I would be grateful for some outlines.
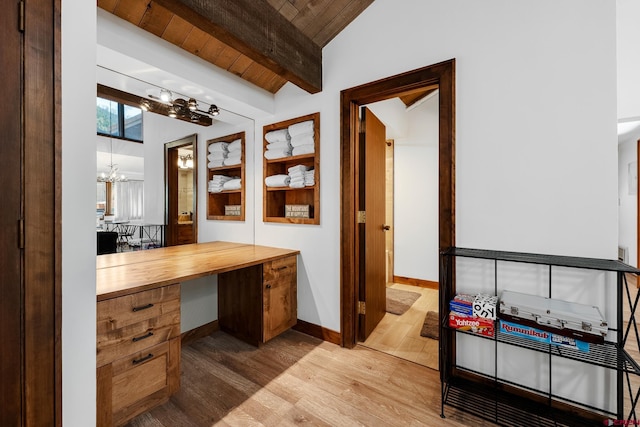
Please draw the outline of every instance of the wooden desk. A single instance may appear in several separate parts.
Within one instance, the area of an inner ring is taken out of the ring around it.
[[[180,282],[218,273],[218,322],[220,329],[257,346],[293,326],[297,320],[297,255],[300,251],[228,242],[210,242],[160,248],[143,251],[102,255],[97,258],[97,426],[122,425],[135,416],[167,400],[179,387],[180,363]]]

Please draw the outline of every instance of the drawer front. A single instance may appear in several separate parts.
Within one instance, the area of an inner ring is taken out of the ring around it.
[[[180,307],[180,285],[176,284],[155,289],[135,293],[128,295],[98,302],[97,309],[97,334],[99,335],[112,331],[172,312],[179,311]]]
[[[97,365],[98,367],[111,362],[122,357],[141,351],[146,348],[169,340],[180,336],[180,313],[179,306],[177,311],[149,319],[112,331],[97,335]]]
[[[297,256],[294,255],[263,263],[263,278],[265,282],[274,282],[283,279],[289,281],[293,275],[293,277],[297,277]]]
[[[168,397],[178,389],[179,385],[180,346],[179,338],[176,338],[114,362],[112,366],[112,380],[111,409],[114,415],[114,424],[120,424],[125,420],[129,419],[155,405],[158,401]]]

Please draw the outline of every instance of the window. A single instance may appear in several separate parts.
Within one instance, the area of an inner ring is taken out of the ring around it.
[[[115,101],[97,97],[97,115],[96,119],[97,127],[97,133],[101,135],[131,140],[139,142],[143,142],[142,133],[142,109],[131,106],[122,104]]]

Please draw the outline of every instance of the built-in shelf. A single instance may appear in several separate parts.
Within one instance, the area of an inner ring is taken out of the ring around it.
[[[264,178],[275,175],[288,174],[288,169],[293,166],[302,165],[314,170],[314,185],[301,188],[281,187],[268,187],[263,179],[263,221],[268,222],[303,224],[320,224],[320,155],[319,151],[320,133],[320,112],[308,115],[264,126],[263,131],[263,153],[267,150],[268,143],[266,136],[269,132],[287,129],[292,125],[308,121],[313,121],[313,133],[314,149],[313,153],[269,159],[263,156],[263,164]],[[285,205],[298,205],[309,206],[309,218],[287,217],[285,211]]]
[[[240,140],[241,148],[241,160],[240,164],[227,166],[212,167],[207,167],[207,219],[212,220],[245,221],[245,149],[245,132],[241,132],[213,139],[207,141],[207,156],[210,154],[209,148],[213,143],[222,142],[232,143],[233,141]],[[208,182],[213,179],[214,175],[223,175],[229,177],[239,177],[241,180],[241,189],[231,190],[224,190],[220,192],[208,192]],[[226,215],[226,206],[240,206],[239,215]],[[207,157],[207,166],[211,163]]]

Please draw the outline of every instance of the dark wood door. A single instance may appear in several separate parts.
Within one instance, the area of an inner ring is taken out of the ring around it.
[[[13,101],[0,103],[0,128],[2,132],[0,155],[0,180],[3,184],[2,205],[0,212],[0,268],[2,273],[0,305],[0,342],[5,343],[0,348],[0,426],[16,426],[22,424],[21,417],[21,351],[24,347],[21,331],[22,305],[21,294],[22,281],[21,272],[21,251],[19,247],[19,221],[21,217],[21,120],[20,107],[23,103],[21,75],[21,33],[17,30],[18,7],[5,7],[0,17],[0,33],[3,43],[0,53],[0,61],[3,70],[0,82],[0,92],[6,100]]]
[[[359,210],[365,212],[364,223],[359,223],[360,301],[364,301],[365,305],[364,313],[360,317],[359,335],[361,340],[365,340],[376,327],[385,314],[386,308],[386,292],[385,235],[384,231],[385,219],[385,183],[386,129],[383,123],[367,108],[363,107],[361,111],[359,186]]]

